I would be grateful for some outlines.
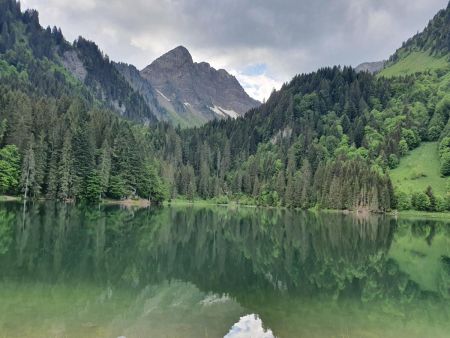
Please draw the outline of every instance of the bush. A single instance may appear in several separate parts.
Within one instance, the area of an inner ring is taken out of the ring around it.
[[[396,195],[397,202],[397,206],[398,210],[410,210],[411,208],[411,198],[404,192],[397,192]]]
[[[425,192],[425,193],[429,198],[430,202],[429,209],[427,210],[432,211],[436,211],[437,204],[436,197],[435,197],[431,187],[432,186],[428,186]]]
[[[437,141],[442,131],[443,127],[442,125],[438,126],[436,125],[432,125],[434,126],[430,126],[428,130],[428,140],[431,141]]]
[[[436,200],[436,204],[435,211],[439,212],[443,212],[447,210],[447,203],[445,199],[440,196],[436,196],[435,198]]]
[[[450,137],[444,137],[439,144],[439,152],[440,156],[441,156],[445,153],[450,151]]]
[[[443,199],[444,210],[446,211],[450,211],[450,192],[448,192],[446,196]]]
[[[409,149],[413,149],[417,147],[420,143],[420,140],[418,136],[413,130],[403,128],[401,133],[402,135],[402,140],[405,140],[407,144]]]
[[[449,176],[450,174],[450,152],[446,151],[448,152],[443,153],[441,157],[441,166],[440,170],[442,175],[445,176]]]
[[[214,203],[219,204],[228,204],[229,202],[229,200],[227,196],[223,195],[221,196],[216,197],[213,199]]]
[[[401,139],[399,143],[399,152],[401,156],[405,156],[408,152],[409,148],[407,142],[403,139]]]
[[[413,193],[411,200],[412,207],[416,210],[423,211],[429,211],[430,206],[431,204],[429,196],[424,192]]]
[[[398,167],[399,163],[399,159],[398,158],[395,154],[391,154],[388,159],[388,165],[390,169],[394,169]]]

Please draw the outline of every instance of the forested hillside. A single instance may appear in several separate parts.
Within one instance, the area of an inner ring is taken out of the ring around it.
[[[450,175],[450,77],[447,52],[444,47],[448,25],[448,9],[439,13],[424,32],[406,43],[390,60],[385,70],[376,76],[347,67],[322,68],[313,73],[298,75],[273,94],[266,103],[237,119],[211,121],[202,127],[182,130],[165,123],[157,123],[144,126],[128,122],[105,108],[105,101],[116,111],[122,107],[122,97],[126,97],[132,107],[142,107],[130,116],[126,107],[122,114],[144,123],[152,120],[141,102],[151,101],[153,97],[144,98],[125,85],[124,78],[94,44],[81,38],[72,45],[65,42],[59,29],[41,29],[37,22],[37,13],[30,11],[22,13],[16,1],[0,0],[3,7],[1,16],[2,32],[0,62],[0,115],[2,123],[0,172],[1,192],[55,198],[96,200],[101,197],[121,198],[137,195],[161,202],[167,187],[168,198],[211,199],[225,203],[231,200],[251,204],[305,208],[362,209],[374,211],[385,211],[397,208],[436,211],[450,210],[449,187],[427,188],[419,191],[407,191],[392,183],[389,173],[423,142],[435,142],[440,174],[444,178]],[[422,64],[418,69],[411,69],[411,55],[416,58],[419,53]]]
[[[449,8],[439,12],[423,32],[410,39],[391,58],[384,71],[375,77],[367,73],[357,73],[351,68],[326,68],[310,74],[299,75],[272,95],[266,104],[247,113],[245,117],[232,121],[212,122],[201,128],[179,132],[163,130],[166,140],[159,148],[166,167],[167,180],[173,182],[171,194],[208,198],[220,196],[219,201],[225,202],[231,198],[250,203],[307,208],[314,206],[343,209],[366,208],[372,210],[407,209],[411,208],[430,211],[450,210],[449,183],[444,187],[440,186],[437,195],[430,186],[421,191],[404,191],[400,186],[394,187],[390,178],[390,171],[398,166],[400,161],[424,141],[437,141],[439,145],[434,151],[439,154],[441,168],[434,168],[444,177],[450,176],[450,126],[449,121],[450,99],[450,80],[448,56]],[[426,176],[432,173],[421,173]]]
[[[133,107],[139,107],[133,112],[138,116],[145,116],[149,119],[155,120],[147,109],[140,105],[138,96],[129,95],[126,82],[117,80],[119,75],[113,66],[98,50],[95,45],[80,38],[73,48],[64,40],[60,30],[40,27],[36,11],[21,12],[19,4],[13,0],[0,0],[0,25],[2,29],[0,51],[0,194],[18,194],[28,197],[58,198],[64,200],[81,200],[96,201],[101,197],[122,198],[130,196],[139,196],[159,202],[163,199],[164,189],[157,173],[157,164],[146,141],[148,131],[122,119],[107,108],[110,101],[100,101],[97,92],[74,77],[59,62],[60,53],[76,48],[84,58],[90,58],[87,63],[86,83],[98,87],[102,94],[118,99],[124,95]],[[125,107],[124,116],[129,111]]]
[[[398,166],[401,159],[425,141],[439,141],[440,168],[436,168],[444,178],[449,175],[450,159],[449,117],[450,103],[450,77],[446,61],[436,68],[434,64],[424,63],[425,71],[417,71],[405,76],[373,76],[367,73],[357,73],[350,68],[324,68],[314,73],[297,76],[279,91],[274,93],[265,105],[250,111],[243,119],[213,122],[199,129],[183,131],[177,135],[168,131],[163,132],[172,136],[161,149],[169,172],[174,174],[168,180],[176,182],[172,190],[172,196],[179,194],[190,196],[197,194],[203,198],[222,196],[219,201],[227,201],[230,197],[249,203],[307,208],[314,206],[343,209],[367,208],[373,210],[387,210],[393,208],[439,211],[450,209],[449,186],[439,188],[439,194],[434,193],[432,187],[419,191],[407,193],[393,186],[390,177],[390,171]],[[393,63],[385,71],[397,65]]]

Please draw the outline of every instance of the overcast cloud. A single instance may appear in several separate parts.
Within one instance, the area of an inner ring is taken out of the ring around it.
[[[34,8],[39,11],[41,24],[61,27],[66,38],[71,42],[80,35],[96,42],[111,59],[134,64],[140,69],[165,52],[179,45],[183,45],[189,49],[195,61],[206,61],[216,68],[224,68],[235,75],[250,95],[261,100],[268,97],[273,88],[277,88],[296,74],[311,71],[323,66],[339,64],[355,66],[362,62],[386,59],[410,36],[423,29],[436,12],[447,5],[447,0],[257,0],[72,0],[22,0],[22,8]]]

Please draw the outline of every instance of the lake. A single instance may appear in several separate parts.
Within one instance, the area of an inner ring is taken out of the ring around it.
[[[105,206],[93,208],[54,203],[29,204],[25,209],[21,203],[7,202],[0,204],[0,337],[224,337],[228,338],[321,337],[450,337],[450,220],[407,219],[384,216],[359,217],[335,213],[318,213],[250,208],[204,207],[166,207],[158,209],[129,209],[118,206]]]

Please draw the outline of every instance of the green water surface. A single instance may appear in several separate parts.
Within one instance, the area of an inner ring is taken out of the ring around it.
[[[167,207],[159,209],[126,209],[119,206],[85,207],[53,203],[22,204],[7,201],[0,204],[0,337],[224,337],[228,338],[323,337],[450,337],[450,221],[397,219],[386,216],[357,217],[350,215],[242,208],[210,207]]]

